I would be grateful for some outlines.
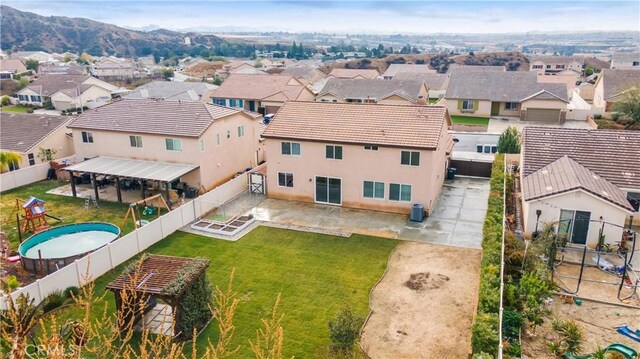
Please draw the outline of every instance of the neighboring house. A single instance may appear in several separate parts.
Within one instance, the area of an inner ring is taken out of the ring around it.
[[[451,124],[446,108],[434,106],[399,106],[375,104],[354,105],[345,103],[287,102],[276,115],[263,134],[269,158],[267,170],[267,193],[269,197],[292,200],[408,214],[413,204],[423,204],[428,214],[433,209],[443,184],[453,142],[448,130]]]
[[[135,63],[129,59],[123,59],[110,56],[103,58],[92,65],[92,74],[101,79],[108,80],[130,80],[139,77],[139,73],[136,69]]]
[[[138,87],[123,97],[126,99],[146,99],[144,98],[173,100],[211,102],[207,95],[210,91],[218,88],[218,86],[202,82],[181,82],[159,81],[153,81]]]
[[[365,79],[353,79],[329,78],[326,84],[316,97],[316,102],[338,102],[361,103],[372,103],[406,105],[416,104],[421,105],[426,105],[429,93],[429,90],[425,83],[417,80],[393,80]]]
[[[640,88],[640,69],[603,69],[595,84],[593,99],[593,106],[600,109],[604,112],[605,116],[609,117],[611,112],[614,110],[614,105],[624,94],[629,88]]]
[[[456,71],[451,74],[445,98],[447,107],[451,115],[458,115],[484,117],[496,116],[517,117],[525,121],[532,121],[554,123],[562,123],[565,119],[567,106],[569,102],[566,85],[561,83],[537,83],[538,74],[534,72],[479,72],[465,73]]]
[[[58,61],[58,60],[54,58],[51,54],[41,51],[18,51],[11,54],[10,58],[17,59],[24,61],[31,60],[35,60],[41,63],[52,63]]]
[[[506,66],[492,66],[470,65],[465,65],[451,64],[447,73],[450,75],[456,72],[462,73],[481,72],[506,72]]]
[[[50,101],[55,109],[60,111],[85,106],[91,108],[95,107],[110,101],[112,91],[117,89],[117,87],[103,81],[87,75],[49,75],[42,76],[17,93],[18,100],[19,104],[28,105],[43,106],[44,102]]]
[[[43,64],[38,67],[38,76],[53,75],[86,75],[87,71],[85,66],[68,63],[61,63],[57,64],[53,64],[47,65]]]
[[[435,74],[437,70],[430,69],[428,65],[404,64],[390,64],[389,66],[382,76],[385,79],[394,79],[397,75],[401,73],[420,74]]]
[[[437,99],[444,97],[447,89],[449,78],[449,74],[431,73],[418,73],[420,74],[405,72],[400,72],[394,76],[394,80],[417,80],[425,83],[429,90],[428,98]]]
[[[110,161],[114,164],[102,170],[105,175],[123,173],[116,170],[150,162],[157,166],[151,170],[139,172],[139,178],[146,178],[172,168],[185,169],[167,181],[179,180],[195,188],[207,191],[233,177],[236,173],[257,165],[264,157],[259,148],[260,117],[237,109],[197,102],[149,99],[131,100],[123,99],[93,110],[89,110],[68,125],[73,132],[77,158],[88,160],[82,167],[86,173],[98,173],[97,167],[104,161]],[[101,159],[91,163],[94,157]]]
[[[558,128],[526,127],[523,132],[523,143],[520,163],[523,205],[524,231],[530,234],[545,223],[552,223],[560,233],[566,233],[570,243],[587,246],[593,249],[597,244],[601,229],[608,243],[620,242],[629,215],[633,214],[637,215],[640,198],[640,132],[628,131],[593,130]],[[603,226],[602,221],[609,223]]]
[[[27,72],[27,69],[25,65],[21,60],[17,59],[0,59],[0,80],[13,79],[17,74],[21,74]]]
[[[212,103],[230,107],[243,109],[254,112],[258,112],[264,115],[274,113],[287,101],[314,101],[314,94],[298,80],[291,76],[271,75],[255,75],[231,74],[222,84],[218,89],[213,91],[211,95]]]
[[[70,156],[74,154],[73,140],[67,133],[66,124],[72,120],[68,117],[34,114],[10,113],[3,113],[0,117],[0,150],[17,152],[23,156],[20,163],[11,165],[10,170],[26,167],[48,161],[42,155],[49,155],[52,159]],[[41,148],[44,152],[41,155]]]
[[[281,75],[287,75],[292,76],[297,79],[302,83],[306,85],[314,83],[327,76],[322,72],[316,68],[304,66],[298,66],[296,67],[289,67],[285,68]]]
[[[355,79],[359,78],[364,79],[374,79],[379,78],[380,74],[377,70],[373,69],[346,69],[336,68],[329,73],[328,77],[341,78]]]
[[[580,74],[572,70],[566,70],[553,75],[546,75],[539,72],[537,80],[540,83],[559,83],[567,85],[567,89],[570,93],[575,89],[580,79]]]
[[[632,52],[628,53],[614,53],[612,56],[610,68],[613,69],[627,69],[640,68],[640,52]]]
[[[572,70],[580,74],[582,74],[584,59],[566,56],[533,56],[530,60],[529,70],[545,74],[555,74],[567,70]]]

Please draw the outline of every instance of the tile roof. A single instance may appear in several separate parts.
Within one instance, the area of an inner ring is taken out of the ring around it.
[[[376,69],[342,69],[338,68],[333,70],[327,75],[337,78],[352,78],[361,77],[369,79],[374,79],[381,75],[379,73]]]
[[[451,74],[445,98],[458,99],[470,99],[485,100],[505,102],[518,102],[543,90],[553,94],[564,101],[568,101],[567,85],[563,83],[537,83],[537,72],[526,72],[522,71],[516,72],[468,72],[464,73],[456,70]]]
[[[270,75],[244,74],[232,74],[226,79],[218,89],[212,92],[211,97],[245,99],[264,99],[277,94],[281,93],[289,100],[294,100],[307,88],[292,76]]]
[[[466,72],[464,73],[473,72],[506,72],[505,66],[492,66],[470,65],[465,65],[451,64],[448,73],[450,74],[454,72]]]
[[[530,62],[540,62],[552,64],[567,64],[573,62],[583,63],[584,59],[567,56],[549,56],[540,55],[536,56],[532,56],[530,59]]]
[[[432,69],[427,65],[407,64],[390,64],[386,71],[384,72],[383,77],[389,77],[393,78],[397,75],[401,73],[422,74],[426,73],[428,74],[432,73],[436,73],[436,70]]]
[[[449,77],[447,74],[433,73],[422,73],[418,74],[414,73],[399,73],[392,78],[395,80],[418,80],[426,83],[430,90],[444,90],[447,88]]]
[[[523,132],[522,160],[521,169],[523,176],[527,176],[561,157],[566,155],[600,176],[622,189],[640,189],[640,131],[594,130],[564,128],[532,127],[526,126]]]
[[[320,96],[330,94],[342,99],[370,99],[378,101],[393,95],[397,95],[411,102],[417,102],[419,99],[419,93],[424,84],[423,82],[415,80],[393,80],[371,79],[355,79],[329,78],[322,90],[317,94]]]
[[[91,77],[87,75],[59,75],[47,75],[39,77],[37,80],[29,84],[26,88],[27,88],[43,96],[50,96],[59,91],[64,90],[72,90],[74,97],[76,92],[77,84],[81,84]]]
[[[215,89],[217,86],[201,82],[183,82],[161,81],[153,81],[138,87],[123,98],[132,99],[143,99],[143,98],[180,100],[187,101],[200,101],[201,98],[206,95],[208,91]]]
[[[14,73],[19,73],[23,72],[27,70],[26,67],[22,61],[18,59],[0,59],[0,71],[6,71]]]
[[[606,201],[630,211],[634,211],[625,195],[617,186],[583,166],[568,156],[565,155],[523,178],[523,198],[527,201],[544,198],[555,195],[564,193],[578,189],[583,190]]]
[[[603,69],[599,80],[603,82],[604,98],[606,100],[610,99],[619,95],[630,87],[637,86],[635,87],[640,87],[640,69]]]
[[[300,80],[304,80],[308,83],[312,83],[318,81],[326,75],[316,68],[305,66],[297,66],[295,67],[289,67],[285,68],[281,75],[289,75],[294,77]]]
[[[150,99],[122,99],[92,110],[87,111],[67,126],[71,128],[155,134],[191,137],[200,137],[215,120],[238,113],[245,113],[242,111],[226,107],[199,102]]]
[[[15,151],[24,153],[33,147],[50,134],[61,126],[65,125],[72,118],[68,117],[34,114],[8,113],[4,112],[0,117],[0,148],[3,150]]]
[[[449,116],[445,107],[410,105],[405,106],[373,104],[327,103],[315,102],[286,102],[279,110],[262,135],[266,138],[279,138],[340,143],[372,144],[386,146],[428,149],[437,149],[442,136],[450,136],[447,132],[441,131],[445,123],[450,124]]]
[[[612,56],[612,63],[615,65],[616,62],[627,62],[640,61],[640,52],[619,52],[617,53],[613,53]]]

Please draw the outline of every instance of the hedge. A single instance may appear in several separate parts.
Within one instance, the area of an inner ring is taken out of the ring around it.
[[[497,353],[500,340],[499,335],[499,321],[500,285],[501,281],[500,274],[503,222],[504,159],[504,154],[497,154],[493,163],[490,184],[490,193],[487,212],[483,227],[483,238],[482,243],[483,255],[481,263],[478,310],[475,322],[472,328],[472,349],[474,353]]]

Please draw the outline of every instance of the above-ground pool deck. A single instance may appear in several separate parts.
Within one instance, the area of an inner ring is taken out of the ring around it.
[[[52,273],[89,253],[102,247],[120,236],[120,229],[112,224],[100,222],[88,222],[76,224],[70,224],[59,226],[34,234],[20,244],[18,251],[20,255],[23,268],[29,272]]]

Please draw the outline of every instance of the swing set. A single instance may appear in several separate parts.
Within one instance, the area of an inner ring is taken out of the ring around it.
[[[129,208],[123,220],[121,227],[124,226],[128,218],[131,217],[135,228],[138,229],[149,222],[142,217],[149,217],[157,214],[157,219],[161,214],[162,208],[165,208],[168,213],[171,210],[161,194],[157,194],[130,204]],[[141,207],[143,208],[141,212]]]

